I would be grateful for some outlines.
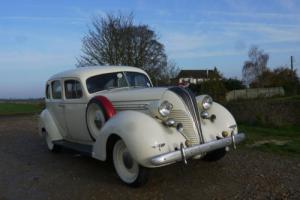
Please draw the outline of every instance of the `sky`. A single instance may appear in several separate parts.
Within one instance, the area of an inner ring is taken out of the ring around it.
[[[160,42],[165,45],[165,49],[169,59],[174,61],[182,69],[209,69],[216,66],[225,77],[242,77],[242,67],[250,47],[256,45],[270,55],[268,67],[273,68],[284,65],[290,65],[290,56],[294,56],[294,67],[300,72],[300,0],[220,0],[216,1],[206,0],[114,0],[80,0],[72,0],[68,1],[60,0],[0,0],[0,98],[34,98],[43,97],[45,83],[51,75],[69,69],[75,68],[76,60],[81,54],[82,38],[86,35],[93,16],[104,16],[108,13],[116,13],[121,12],[125,14],[133,12],[135,24],[146,24],[157,33]]]

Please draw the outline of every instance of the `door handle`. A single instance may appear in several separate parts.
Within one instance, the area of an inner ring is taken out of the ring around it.
[[[58,106],[62,108],[66,107],[65,106],[64,104],[59,104]]]

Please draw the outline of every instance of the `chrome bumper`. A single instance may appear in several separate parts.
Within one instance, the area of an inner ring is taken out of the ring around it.
[[[159,166],[173,163],[179,161],[185,161],[186,163],[186,159],[194,156],[199,154],[208,152],[228,146],[233,145],[235,148],[235,144],[239,143],[245,139],[245,134],[243,133],[240,133],[233,135],[230,137],[228,137],[216,140],[215,141],[197,145],[190,147],[184,148],[180,148],[182,149],[171,152],[162,154],[154,157],[150,160],[152,165],[157,166]]]

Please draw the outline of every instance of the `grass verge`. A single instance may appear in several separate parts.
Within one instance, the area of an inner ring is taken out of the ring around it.
[[[27,103],[0,103],[0,116],[7,115],[11,115],[28,114],[35,114],[41,112],[42,108],[43,110],[43,105],[39,104]]]
[[[300,155],[300,126],[277,127],[266,127],[252,126],[243,124],[239,126],[239,131],[246,133],[246,141],[242,145],[243,147],[248,148],[252,148],[257,149],[263,151],[272,152],[281,154],[296,155]]]

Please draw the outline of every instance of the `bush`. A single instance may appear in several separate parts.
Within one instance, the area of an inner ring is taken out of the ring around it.
[[[226,89],[224,83],[220,80],[207,80],[209,81],[205,81],[200,84],[194,85],[196,84],[192,84],[188,87],[197,95],[201,95],[206,94],[210,95],[213,99],[219,102],[221,102],[225,101]]]
[[[257,87],[261,86],[266,87],[283,87],[285,91],[285,94],[290,96],[292,95],[296,95],[300,93],[300,82],[296,72],[296,70],[291,70],[290,68],[286,67],[280,67],[273,70],[274,71],[268,70],[264,71],[259,77],[258,75],[257,81],[252,83],[251,84],[250,86],[254,88]]]
[[[241,80],[239,80],[234,78],[230,78],[228,79],[224,79],[223,82],[225,86],[226,90],[230,91],[233,90],[245,89],[246,87]]]

